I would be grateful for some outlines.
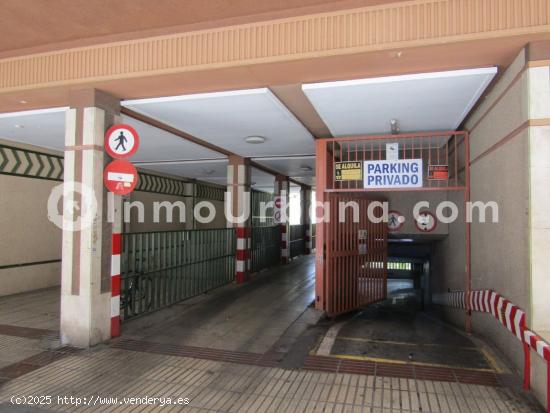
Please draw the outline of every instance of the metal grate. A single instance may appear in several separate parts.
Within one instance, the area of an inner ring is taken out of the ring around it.
[[[280,261],[280,245],[281,239],[279,226],[271,226],[267,227],[252,227],[251,263],[252,267],[252,272],[257,272],[263,269],[277,265]]]
[[[123,320],[162,308],[234,281],[236,238],[234,229],[227,229],[213,229],[136,233],[123,234],[123,244],[121,276],[121,312]]]
[[[380,191],[380,189],[365,188],[363,179],[339,181],[332,178],[337,162],[357,162],[361,164],[365,161],[380,161],[387,160],[386,145],[392,143],[397,145],[397,156],[399,160],[407,160],[418,159],[422,160],[423,184],[421,188],[409,188],[404,190],[463,190],[466,185],[465,166],[467,162],[467,155],[466,151],[468,135],[464,132],[429,132],[422,134],[406,134],[391,136],[385,135],[379,136],[357,137],[326,139],[327,152],[327,186],[326,191],[362,191]],[[445,167],[449,173],[446,179],[436,178],[430,175],[430,168]],[[393,189],[383,189],[387,191]]]
[[[300,224],[296,225],[290,225],[290,258],[296,257],[305,253],[305,225]]]

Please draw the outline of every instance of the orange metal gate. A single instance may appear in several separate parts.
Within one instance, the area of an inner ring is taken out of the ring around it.
[[[386,298],[387,259],[387,226],[384,222],[374,223],[366,217],[371,201],[362,194],[331,193],[329,197],[330,220],[324,224],[326,233],[326,270],[325,285],[326,297],[325,308],[328,315],[332,316],[355,310],[359,307],[379,301]],[[382,208],[373,208],[375,216],[382,216]]]
[[[354,136],[316,139],[316,150],[316,262],[315,307],[331,315],[340,314],[386,298],[387,244],[387,223],[370,223],[365,214],[370,202],[366,195],[379,196],[386,192],[431,192],[438,191],[463,193],[465,206],[470,201],[470,178],[469,137],[466,131],[438,131],[391,135]],[[408,159],[421,160],[423,166],[422,185],[415,187],[380,189],[366,185],[362,179],[348,176],[344,182],[341,174],[337,180],[335,166],[342,162],[361,163],[388,159],[387,143],[397,148],[397,159]],[[338,202],[340,201],[359,201],[361,214],[358,224],[346,219],[342,223],[338,218]],[[471,286],[470,263],[470,222],[465,222],[466,255],[465,260],[465,291],[470,291]],[[466,316],[466,331],[470,329],[470,310]],[[359,239],[359,231],[367,229],[365,239]],[[439,167],[444,173],[442,177],[434,176]],[[327,204],[331,206],[330,217],[326,216]]]

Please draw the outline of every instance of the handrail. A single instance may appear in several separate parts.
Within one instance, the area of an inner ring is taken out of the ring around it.
[[[501,295],[490,289],[471,291],[469,294],[463,291],[450,291],[446,293],[432,294],[432,302],[436,304],[473,311],[489,313],[494,317],[520,340],[524,347],[524,379],[523,386],[525,390],[530,390],[530,349],[536,352],[547,364],[547,412],[550,413],[550,345],[542,338],[533,331],[526,327],[526,317],[524,311]]]

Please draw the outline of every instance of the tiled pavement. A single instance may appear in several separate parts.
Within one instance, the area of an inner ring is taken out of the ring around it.
[[[15,411],[9,400],[12,395],[50,395],[56,400],[57,396],[75,396],[86,397],[93,402],[95,397],[123,397],[153,397],[190,398],[189,406],[173,405],[169,406],[121,404],[82,406],[52,404],[40,406],[44,409],[66,412],[126,412],[131,411],[150,412],[154,411],[223,412],[377,412],[534,412],[535,407],[503,387],[487,386],[409,379],[283,369],[146,353],[102,347],[64,357],[46,366],[5,383],[0,390],[0,412]]]
[[[268,286],[260,282],[245,292],[240,301],[232,293],[236,286],[227,286],[228,295],[220,308],[206,301],[180,314],[181,308],[172,307],[172,325],[179,325],[180,334],[158,334],[170,326],[151,322],[164,317],[161,311],[150,319],[137,320],[126,339],[84,351],[77,351],[58,347],[58,290],[54,289],[0,299],[0,412],[41,412],[46,411],[79,412],[342,412],[396,413],[401,412],[535,412],[539,409],[521,394],[504,386],[480,384],[439,379],[427,380],[414,369],[399,377],[384,376],[380,367],[333,359],[323,360],[307,359],[303,368],[282,368],[265,349],[282,347],[276,337],[282,332],[291,339],[297,334],[283,325],[266,329],[262,325],[266,320],[287,318],[298,321],[300,332],[311,322],[298,318],[309,301],[310,272],[299,271],[307,276],[303,280],[294,279],[291,274],[279,276],[280,283],[286,284],[287,292],[279,291],[286,303],[269,294]],[[189,397],[190,405],[124,404],[120,398],[116,404],[84,406],[58,403],[57,396],[78,396],[97,403],[96,397]],[[18,406],[9,403],[13,395],[22,396],[53,396],[52,405]],[[181,333],[189,329],[205,311],[218,308],[218,312],[211,311],[200,330],[193,329],[190,335]],[[232,334],[207,342],[208,332],[222,327]],[[234,331],[255,316],[259,316],[252,332]],[[189,347],[198,344],[209,344],[199,349]],[[285,306],[292,305],[292,312],[283,311]],[[264,311],[251,312],[255,305]],[[295,263],[296,269],[305,264]],[[144,341],[153,339],[149,345]]]

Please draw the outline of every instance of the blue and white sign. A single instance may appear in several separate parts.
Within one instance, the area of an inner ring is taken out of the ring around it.
[[[370,189],[408,188],[417,188],[423,186],[423,176],[422,159],[410,159],[408,160],[390,160],[368,161],[364,161],[364,189]]]

